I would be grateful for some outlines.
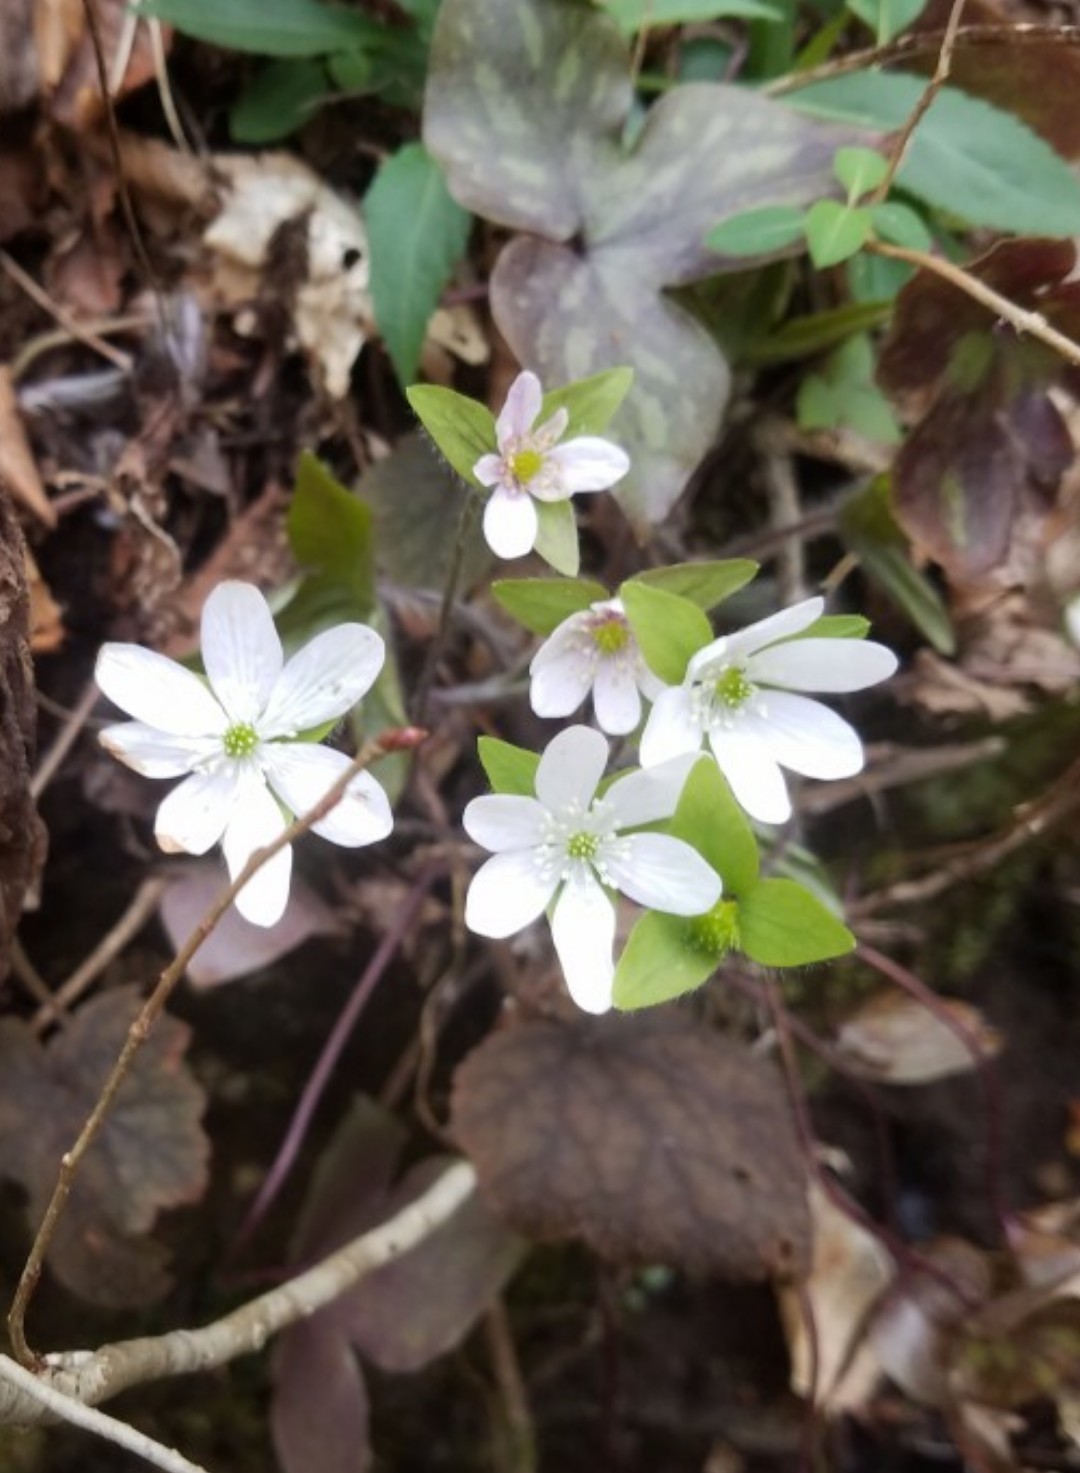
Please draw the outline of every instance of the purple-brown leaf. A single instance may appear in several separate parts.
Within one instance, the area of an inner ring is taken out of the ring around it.
[[[805,1172],[781,1083],[772,1064],[678,1013],[649,1017],[586,1019],[571,1024],[532,1022],[491,1037],[468,1058],[456,1076],[453,1104],[454,1133],[477,1167],[483,1193],[510,1224],[537,1238],[583,1237],[599,1252],[618,1261],[668,1263],[737,1280],[802,1273],[810,1257]]]
[[[97,1139],[78,1170],[49,1262],[64,1283],[85,1298],[108,1304],[132,1304],[156,1297],[167,1287],[162,1258],[155,1246],[141,1241],[161,1211],[197,1200],[205,1189],[209,1144],[200,1123],[206,1098],[182,1061],[190,1030],[172,1017],[161,1017],[137,1056]],[[77,1137],[122,1046],[139,1004],[133,988],[111,991],[87,1003],[44,1048],[21,1020],[0,1021],[0,1174],[20,1183],[28,1194],[30,1219],[36,1226],[52,1192],[62,1156]]]

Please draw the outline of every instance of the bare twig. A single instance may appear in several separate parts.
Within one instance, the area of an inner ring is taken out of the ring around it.
[[[962,14],[966,0],[953,1],[934,72],[911,114],[897,136],[891,148],[885,176],[869,198],[871,203],[886,200],[915,133],[950,74],[953,52]]]
[[[781,96],[831,78],[920,56],[939,53],[946,34],[944,30],[907,33],[882,46],[870,48],[836,57],[816,67],[778,77],[760,90],[767,96]],[[1000,46],[1019,47],[1027,45],[1080,45],[1080,25],[1064,26],[1041,23],[985,24],[959,27],[953,48]]]
[[[64,723],[49,748],[41,759],[30,781],[30,792],[35,801],[40,797],[62,764],[91,715],[100,695],[96,682],[91,680],[84,689],[75,707],[69,712],[64,712]]]
[[[0,266],[13,282],[60,326],[69,337],[82,343],[109,361],[126,374],[130,373],[132,366],[131,356],[107,342],[89,327],[82,325],[63,307],[52,299],[38,284],[10,255],[6,250],[0,249]]]
[[[777,548],[776,567],[779,596],[782,604],[794,603],[803,598],[806,590],[804,547],[803,540],[791,532],[802,524],[803,518],[794,466],[782,426],[767,419],[760,425],[755,438],[760,458],[769,506],[771,530],[783,536]]]
[[[261,867],[328,814],[343,797],[350,781],[382,754],[415,746],[425,734],[415,728],[406,728],[367,743],[315,806],[292,823],[271,843],[255,851],[232,882],[223,889],[159,979],[130,1028],[123,1047],[78,1138],[62,1159],[57,1181],[22,1274],[7,1319],[12,1348],[22,1364],[37,1368],[41,1363],[26,1341],[24,1325],[26,1311],[39,1279],[43,1263],[79,1165],[96,1138],[130,1066],[191,961],[245,885]]]
[[[1080,365],[1080,345],[1054,328],[1041,313],[1023,308],[999,293],[975,276],[942,257],[923,251],[872,241],[864,247],[867,251],[891,259],[899,260],[936,274],[1013,326],[1019,334],[1034,337],[1053,349],[1073,365]]]
[[[18,1390],[59,1420],[91,1432],[141,1458],[164,1473],[205,1473],[204,1469],[172,1449],[166,1447],[126,1423],[88,1406],[37,1377],[4,1354],[0,1354],[0,1381]]]
[[[507,1452],[506,1473],[536,1473],[538,1466],[535,1430],[505,1304],[501,1298],[497,1298],[485,1316],[486,1338],[496,1381],[499,1389],[506,1428]]]
[[[168,881],[164,876],[151,876],[140,885],[127,908],[94,949],[33,1017],[31,1027],[35,1034],[40,1034],[67,1011],[143,927],[155,911]]]
[[[128,1388],[164,1378],[210,1370],[262,1349],[271,1337],[337,1299],[368,1274],[415,1248],[456,1213],[474,1190],[476,1178],[472,1164],[459,1160],[445,1171],[427,1191],[386,1222],[343,1246],[309,1269],[207,1326],[107,1345],[92,1353],[78,1352],[51,1356],[34,1381],[57,1389],[85,1405],[95,1405]],[[49,1420],[40,1400],[0,1377],[0,1425],[31,1425]]]

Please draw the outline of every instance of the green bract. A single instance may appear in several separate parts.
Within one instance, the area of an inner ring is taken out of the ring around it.
[[[854,937],[826,906],[801,885],[790,879],[760,878],[757,845],[749,825],[714,761],[705,757],[696,764],[686,784],[668,832],[696,848],[723,878],[724,895],[708,914],[688,920],[655,913],[646,914],[634,927],[616,970],[613,1001],[618,1009],[631,1010],[668,1001],[704,983],[730,951],[739,951],[764,966],[781,967],[804,965],[847,953],[855,947]]]
[[[689,658],[713,639],[713,631],[705,614],[694,602],[662,589],[637,580],[630,580],[622,585],[620,592],[627,618],[646,662],[656,675],[670,685],[680,684],[684,678]]]
[[[481,736],[478,741],[478,753],[482,765],[494,792],[524,796],[535,796],[535,779],[540,760],[539,755],[497,738]]]

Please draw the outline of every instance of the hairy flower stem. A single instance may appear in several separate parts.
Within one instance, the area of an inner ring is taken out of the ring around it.
[[[384,753],[414,747],[425,735],[415,727],[386,733],[366,744],[316,805],[294,821],[269,844],[255,851],[233,881],[220,892],[164,972],[129,1029],[128,1035],[97,1100],[76,1141],[64,1155],[53,1192],[24,1267],[7,1319],[12,1348],[19,1362],[30,1369],[41,1369],[44,1361],[30,1348],[25,1335],[25,1316],[77,1170],[96,1139],[132,1063],[189,964],[246,883],[272,857],[330,813],[344,795],[350,781]]]
[[[428,649],[417,685],[413,703],[412,718],[421,727],[425,722],[433,683],[438,663],[445,647],[452,620],[453,607],[459,587],[470,530],[479,501],[479,493],[475,487],[470,487],[460,512],[451,558],[444,587],[437,628]]]

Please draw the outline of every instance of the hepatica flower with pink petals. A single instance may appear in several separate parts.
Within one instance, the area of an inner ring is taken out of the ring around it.
[[[189,774],[161,803],[154,831],[163,850],[202,855],[220,840],[230,875],[235,877],[255,850],[275,840],[290,822],[286,814],[303,814],[321,799],[350,762],[344,754],[295,737],[340,718],[368,691],[383,665],[385,650],[380,636],[362,624],[343,624],[316,636],[286,663],[267,602],[253,585],[228,581],[216,587],[204,604],[201,632],[205,680],[167,657],[133,644],[108,643],[100,651],[94,677],[105,696],[136,719],[105,728],[99,739],[112,754],[147,778],[171,778]],[[388,836],[393,824],[386,792],[370,774],[362,771],[352,779],[341,802],[312,828],[326,839],[347,847],[360,847]],[[291,875],[291,849],[286,846],[260,869],[240,891],[236,903],[241,914],[256,925],[272,926],[285,911]]]
[[[599,602],[566,618],[541,645],[530,664],[530,702],[535,713],[544,717],[565,717],[577,710],[591,692],[598,726],[610,735],[624,735],[635,730],[641,719],[641,697],[653,701],[667,687],[647,666],[618,598]]]
[[[535,921],[554,899],[551,922],[553,940],[572,998],[585,1011],[599,1014],[611,1008],[616,911],[608,891],[618,891],[647,908],[682,916],[700,915],[715,906],[722,889],[720,878],[691,846],[669,835],[625,831],[672,816],[692,762],[684,759],[619,777],[600,799],[596,794],[608,760],[608,743],[597,731],[575,725],[556,736],[541,757],[535,780],[535,797],[495,794],[475,798],[465,809],[463,824],[470,837],[494,853],[473,877],[466,900],[466,926],[481,935],[502,940]]]
[[[683,685],[666,689],[656,700],[641,740],[641,761],[647,767],[699,749],[706,739],[739,804],[757,821],[780,824],[790,818],[791,806],[782,768],[813,778],[834,779],[853,775],[863,769],[864,755],[858,734],[839,715],[801,692],[838,693],[858,691],[889,678],[897,669],[896,655],[880,644],[856,638],[793,638],[822,616],[823,599],[811,598],[705,646],[690,659]]]
[[[486,539],[496,555],[507,559],[526,555],[535,545],[539,523],[534,499],[543,502],[565,501],[575,494],[609,489],[626,474],[631,463],[624,450],[600,437],[582,436],[559,445],[570,418],[563,407],[544,423],[533,428],[542,408],[542,388],[535,374],[523,370],[511,386],[495,425],[498,453],[485,454],[475,464],[474,473],[481,484],[492,489],[484,511],[483,526]]]

